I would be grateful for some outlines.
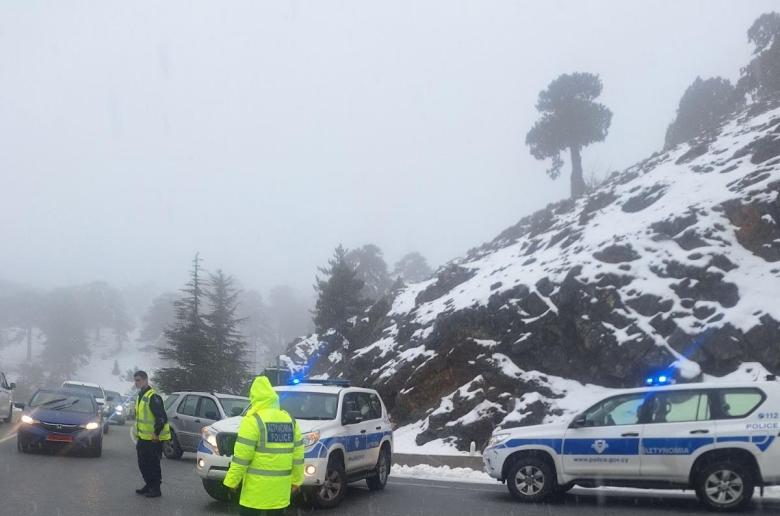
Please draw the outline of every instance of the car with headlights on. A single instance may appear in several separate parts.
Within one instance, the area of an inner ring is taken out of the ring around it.
[[[390,472],[393,442],[392,428],[387,411],[376,390],[352,387],[344,380],[312,380],[304,382],[293,379],[291,385],[274,387],[279,396],[280,406],[296,419],[301,431],[305,449],[303,495],[318,508],[331,508],[337,506],[345,495],[348,483],[365,480],[370,490],[380,490],[384,488]],[[208,494],[218,500],[228,500],[229,493],[222,483],[229,467],[241,417],[232,417],[203,428],[197,454],[196,469]]]
[[[104,433],[108,433],[109,429],[108,414],[106,413],[108,409],[106,401],[106,395],[104,390],[99,384],[80,381],[69,380],[62,383],[62,388],[82,391],[92,396],[96,401],[98,413],[101,419],[101,424]]]
[[[107,421],[121,426],[126,423],[126,419],[123,402],[123,397],[117,391],[105,391],[106,397],[106,409],[104,413],[104,417],[107,413]]]
[[[94,457],[99,457],[102,453],[102,422],[98,413],[98,407],[93,397],[82,391],[63,389],[43,389],[36,392],[24,409],[17,432],[17,447],[20,452],[25,453],[36,450],[73,451],[83,451]]]

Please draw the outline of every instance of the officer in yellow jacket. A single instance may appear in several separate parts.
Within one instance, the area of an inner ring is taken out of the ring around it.
[[[227,488],[236,489],[241,483],[240,515],[281,514],[289,506],[291,494],[299,489],[303,481],[304,448],[300,430],[294,418],[280,408],[278,396],[266,376],[257,376],[250,389],[250,407],[241,422],[230,467],[223,482]]]
[[[136,403],[136,423],[134,429],[134,434],[137,440],[136,447],[139,468],[145,483],[143,487],[135,490],[137,494],[152,498],[161,496],[160,486],[161,480],[161,472],[160,463],[162,452],[162,443],[171,439],[171,433],[161,397],[150,387],[147,372],[137,370],[134,374],[134,382],[139,391]]]

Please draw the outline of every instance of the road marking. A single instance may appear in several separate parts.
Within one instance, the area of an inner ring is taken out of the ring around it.
[[[1,444],[16,437],[18,435],[15,433],[13,433],[9,435],[2,438],[0,438],[0,444]]]

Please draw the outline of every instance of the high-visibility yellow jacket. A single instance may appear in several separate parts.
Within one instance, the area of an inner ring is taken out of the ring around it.
[[[243,482],[240,500],[240,505],[250,508],[267,510],[285,508],[290,505],[291,485],[301,485],[303,481],[304,448],[300,430],[295,420],[286,412],[280,409],[278,396],[265,376],[258,376],[254,381],[250,391],[250,408],[241,422],[230,466],[223,484],[230,488],[236,488]]]
[[[155,426],[155,417],[151,410],[149,403],[152,396],[156,394],[154,390],[150,388],[140,398],[136,400],[136,415],[135,434],[137,439],[150,441],[153,439]],[[166,421],[159,436],[160,441],[171,440],[171,434],[169,425]]]

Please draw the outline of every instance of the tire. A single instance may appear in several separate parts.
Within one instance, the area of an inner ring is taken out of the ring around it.
[[[375,475],[366,478],[366,480],[369,490],[374,491],[383,490],[387,482],[390,472],[392,462],[391,459],[391,455],[387,447],[382,447],[380,452],[376,467],[376,471]]]
[[[9,410],[7,418],[3,418],[3,422],[6,423],[11,423],[13,419],[13,414],[14,406],[12,402],[9,406]]]
[[[726,460],[705,465],[698,474],[695,483],[696,494],[699,500],[707,509],[718,512],[730,512],[742,509],[749,504],[754,492],[755,482],[752,472],[744,463]]]
[[[171,440],[163,441],[162,445],[162,449],[164,456],[168,459],[177,460],[181,458],[183,454],[183,450],[179,444],[175,433],[171,432]]]
[[[231,500],[231,494],[229,489],[219,480],[214,480],[202,479],[203,486],[206,492],[214,499],[218,501],[226,502]]]
[[[107,422],[105,422],[103,426],[103,434],[108,434],[109,432],[109,423]]]
[[[324,509],[333,508],[339,505],[345,495],[347,487],[347,480],[343,462],[337,459],[331,457],[329,460],[326,473],[325,483],[321,486],[314,487],[309,489],[309,497],[313,505],[317,508]]]
[[[511,466],[506,479],[509,492],[516,499],[525,503],[537,503],[546,499],[556,491],[557,481],[554,469],[549,463],[535,456],[521,456]]]
[[[17,449],[19,453],[25,453],[23,454],[29,453],[29,446],[22,443],[22,442],[21,438],[17,438]]]
[[[100,443],[89,450],[89,456],[94,458],[98,458],[102,456],[102,443]]]

